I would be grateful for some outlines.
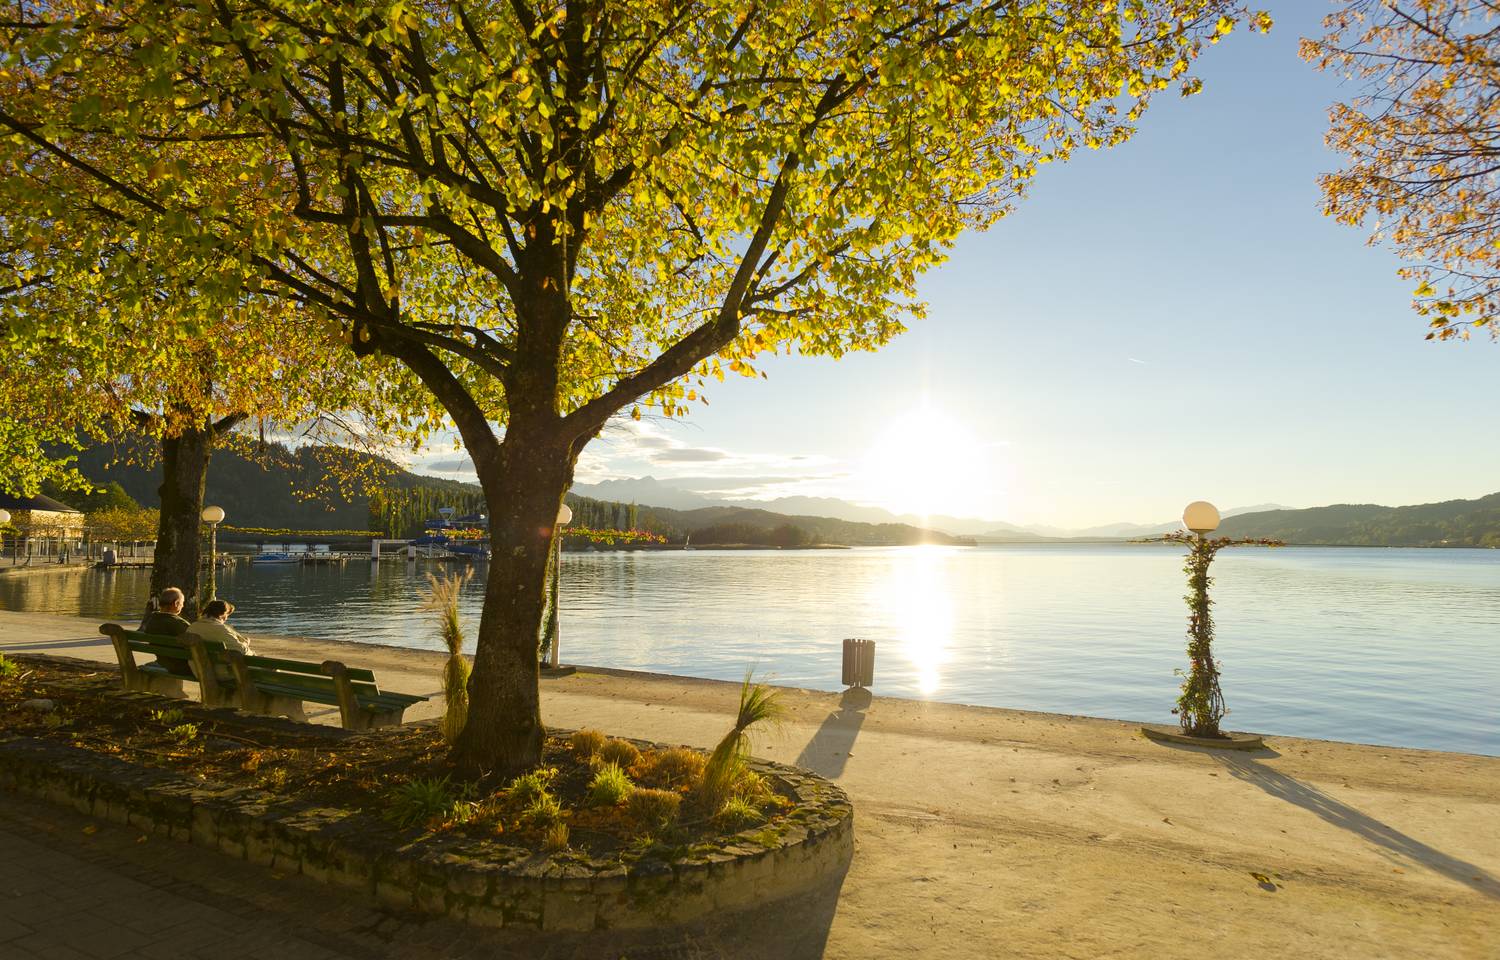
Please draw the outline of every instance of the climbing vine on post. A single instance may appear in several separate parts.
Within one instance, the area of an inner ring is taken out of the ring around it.
[[[1217,553],[1226,547],[1246,545],[1281,546],[1283,541],[1268,539],[1219,537],[1210,539],[1202,535],[1178,531],[1154,540],[1186,544],[1189,550],[1183,571],[1187,574],[1189,590],[1184,599],[1189,609],[1187,649],[1189,664],[1174,711],[1185,734],[1189,736],[1215,738],[1223,736],[1218,725],[1227,712],[1220,682],[1219,666],[1213,655],[1214,629],[1209,591],[1213,581],[1209,574],[1209,569]]]

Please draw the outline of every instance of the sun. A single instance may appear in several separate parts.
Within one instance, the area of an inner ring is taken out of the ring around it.
[[[921,516],[942,515],[966,515],[982,479],[981,448],[979,441],[952,416],[925,404],[895,419],[880,433],[867,456],[862,473],[862,485],[871,501],[895,513]]]

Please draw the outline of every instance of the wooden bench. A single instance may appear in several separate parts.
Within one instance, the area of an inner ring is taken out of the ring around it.
[[[304,702],[321,703],[339,707],[342,726],[353,731],[400,724],[406,708],[429,697],[381,691],[369,669],[349,668],[337,660],[315,663],[257,656],[248,656],[195,636],[170,637],[142,633],[108,622],[99,631],[111,639],[120,665],[125,689],[184,699],[183,680],[199,684],[201,702],[208,707],[237,707],[244,712],[306,720]],[[176,673],[156,663],[136,664],[135,653],[185,660],[192,664],[192,673]]]
[[[313,702],[338,706],[344,729],[360,730],[401,724],[404,711],[413,704],[428,700],[426,696],[395,693],[379,690],[371,670],[347,667],[340,661],[306,662],[244,654],[221,648],[218,652],[232,668],[238,693],[238,707],[245,712],[305,719],[302,703]]]
[[[199,648],[198,656],[207,658],[206,644],[198,637],[154,635],[128,629],[114,622],[100,625],[99,632],[111,639],[121,671],[124,690],[146,692],[174,698],[186,698],[182,681],[199,682],[199,677],[190,672],[177,672],[157,662],[137,664],[135,658],[136,653],[160,658],[165,657],[186,662],[195,662],[194,648]],[[212,679],[200,685],[202,703],[209,706],[232,706],[233,702],[229,691]]]

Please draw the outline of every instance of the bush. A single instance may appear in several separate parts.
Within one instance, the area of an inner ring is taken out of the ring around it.
[[[416,779],[394,788],[387,793],[387,808],[384,816],[398,826],[404,828],[425,824],[451,816],[458,799],[448,777],[442,778]]]
[[[611,806],[616,805],[627,799],[635,788],[630,779],[618,765],[613,763],[605,763],[595,774],[590,784],[589,793],[590,804],[594,806]]]
[[[707,758],[702,752],[679,747],[655,752],[645,758],[646,775],[656,784],[665,787],[696,786],[702,779]]]
[[[558,801],[550,795],[544,793],[527,806],[521,815],[521,823],[546,830],[549,830],[562,823],[562,808]]]
[[[681,796],[673,791],[650,788],[637,788],[630,795],[627,801],[627,813],[645,832],[654,832],[668,827],[676,822],[680,811]]]
[[[640,761],[641,753],[632,743],[619,739],[611,739],[598,749],[595,755],[601,763],[612,763],[617,765],[622,769],[628,769]]]
[[[9,679],[18,676],[21,670],[20,666],[14,661],[0,654],[0,679]]]
[[[199,725],[192,723],[182,723],[173,726],[168,729],[167,733],[183,745],[189,743],[197,736],[199,729]]]
[[[536,770],[516,778],[507,788],[505,792],[508,799],[518,806],[528,806],[540,799],[548,796],[548,788],[555,772],[551,770]]]
[[[581,759],[587,760],[595,756],[607,741],[607,737],[600,731],[589,729],[584,729],[576,732],[571,735],[569,742],[571,750]]]
[[[184,719],[184,714],[182,710],[177,708],[161,709],[152,710],[150,714],[150,718],[171,727],[183,723]]]
[[[742,797],[732,797],[724,802],[715,813],[714,821],[724,829],[737,830],[763,822],[766,818],[757,806]]]

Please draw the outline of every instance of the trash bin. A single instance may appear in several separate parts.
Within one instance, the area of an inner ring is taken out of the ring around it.
[[[843,684],[848,687],[866,687],[873,685],[874,664],[876,643],[872,640],[852,638],[843,640]]]

